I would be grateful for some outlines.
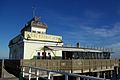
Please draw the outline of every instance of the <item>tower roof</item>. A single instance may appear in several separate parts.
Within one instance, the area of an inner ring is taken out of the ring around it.
[[[30,21],[26,22],[28,23],[24,25],[26,26],[21,30],[21,32],[25,30],[27,29],[25,28],[32,27],[43,28],[47,29],[48,27],[45,23],[41,22],[40,18],[35,16],[36,17],[33,17]]]

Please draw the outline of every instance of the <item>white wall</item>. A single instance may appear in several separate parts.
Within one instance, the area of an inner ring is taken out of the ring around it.
[[[42,52],[45,52],[41,49],[45,46],[56,46],[57,43],[47,42],[36,41],[24,40],[24,59],[31,59],[34,57],[32,56],[37,56],[37,52],[40,52],[42,56]],[[49,53],[51,53],[51,56],[54,56],[53,52],[55,53],[56,56],[62,56],[62,51],[55,51],[52,52],[51,50],[46,50],[47,55]],[[62,44],[62,43],[58,45],[60,46],[64,45]]]
[[[31,27],[31,31],[36,31],[36,33],[40,33],[38,32],[42,33],[46,33],[46,29],[43,28]]]

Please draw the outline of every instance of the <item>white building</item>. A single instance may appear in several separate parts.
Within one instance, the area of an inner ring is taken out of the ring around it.
[[[29,21],[21,31],[21,33],[10,41],[9,46],[10,51],[9,56],[10,59],[32,59],[41,58],[46,59],[50,57],[54,58],[69,59],[109,59],[111,56],[112,51],[109,49],[87,48],[83,48],[78,44],[77,43],[77,47],[64,47],[62,41],[62,37],[60,36],[50,35],[46,33],[48,27],[47,26],[47,25],[40,21],[41,20],[37,17],[34,17],[33,19]],[[48,55],[49,54],[51,55]]]
[[[47,27],[48,29],[47,25],[40,21],[41,20],[37,17],[34,17],[33,19],[29,21],[21,31],[21,33],[10,41],[9,44],[9,51],[10,49],[9,58],[12,59],[32,59],[36,57],[34,56],[41,56],[42,58],[44,52],[47,58],[49,52],[52,57],[53,57],[57,56],[56,57],[62,56],[62,51],[60,50],[54,51],[50,50],[46,50],[45,52],[45,46],[63,46],[62,39],[62,37],[61,36],[51,35],[47,34]]]

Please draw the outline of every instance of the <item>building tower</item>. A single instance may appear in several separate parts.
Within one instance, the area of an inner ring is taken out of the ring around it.
[[[10,39],[9,46],[9,51],[10,49],[9,58],[12,59],[32,59],[36,56],[38,56],[36,55],[42,56],[42,52],[44,52],[43,48],[46,46],[61,46],[63,45],[62,41],[62,37],[60,36],[52,35],[48,35],[47,32],[48,26],[44,23],[41,21],[39,17],[33,17],[33,19],[32,19],[26,23],[24,27],[21,31],[20,34],[11,40]],[[62,51],[58,51],[54,53],[56,54],[52,54],[55,52],[47,51],[46,54],[47,56],[49,52],[50,54],[51,52],[51,56],[61,56]]]

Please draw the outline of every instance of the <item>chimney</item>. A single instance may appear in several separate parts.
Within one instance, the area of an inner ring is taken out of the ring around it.
[[[80,48],[80,44],[79,41],[76,45],[77,48]]]

